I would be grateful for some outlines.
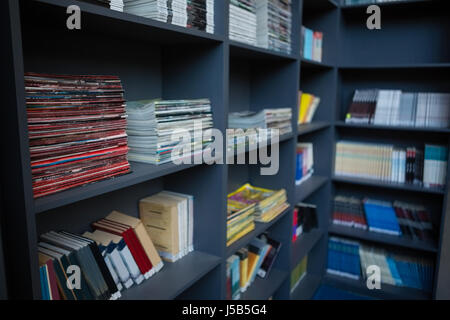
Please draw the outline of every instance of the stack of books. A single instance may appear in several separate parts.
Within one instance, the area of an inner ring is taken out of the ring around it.
[[[256,3],[257,31],[257,43],[259,47],[290,54],[291,52],[292,13],[291,10],[291,0],[258,0]]]
[[[117,212],[113,212],[105,218],[93,224],[95,232],[85,232],[82,236],[67,232],[48,232],[41,235],[38,245],[38,252],[40,268],[42,297],[46,300],[82,300],[117,299],[121,297],[121,291],[140,284],[157,272],[163,267],[163,263],[142,223],[139,219]],[[70,273],[73,266],[78,266],[81,270],[79,283],[70,283]]]
[[[307,272],[308,256],[306,255],[297,266],[293,269],[291,273],[290,288],[290,293],[294,292],[297,287],[303,279],[307,274]]]
[[[256,187],[253,186],[247,183],[232,193],[228,195],[228,204],[229,208],[238,208],[253,205],[255,205],[254,217],[257,222],[269,222],[282,213],[290,206],[287,202],[286,189],[276,190],[272,190]]]
[[[312,120],[315,114],[320,103],[320,97],[317,97],[311,94],[305,93],[304,93],[300,91],[299,94],[299,105],[298,120],[298,124],[304,124],[311,123]]]
[[[120,79],[115,76],[95,76],[55,75],[31,73],[25,73],[26,100],[33,189],[34,197],[37,198],[75,187],[121,175],[130,172],[130,166],[127,159],[128,148],[127,144],[125,103],[124,92]]]
[[[259,112],[248,111],[229,113],[228,126],[231,129],[279,129],[279,135],[283,135],[292,132],[292,126],[291,122],[292,116],[292,110],[289,108],[278,108],[274,109],[265,109]]]
[[[400,201],[394,201],[393,205],[401,230],[403,236],[416,240],[434,242],[436,239],[436,229],[433,224],[430,212],[422,205],[412,203],[408,203]]]
[[[323,44],[323,33],[318,31],[314,31],[302,25],[301,34],[301,56],[306,59],[315,61],[322,62]]]
[[[203,140],[203,132],[208,129],[213,127],[213,122],[210,99],[199,99],[197,100],[161,100],[128,102],[127,106],[128,122],[127,131],[129,138],[129,143],[130,151],[128,156],[130,161],[142,162],[153,164],[161,164],[199,154],[213,141],[209,138]],[[185,130],[193,138],[189,141],[176,139],[172,136],[177,129]],[[188,150],[191,152],[184,155],[184,150]],[[176,153],[172,152],[176,149]]]
[[[162,192],[140,200],[139,207],[140,217],[148,233],[152,239],[158,252],[163,259],[169,262],[175,262],[194,250],[194,200],[193,196],[169,191],[162,191]]]
[[[417,93],[403,92],[400,90],[389,90],[367,89],[365,90],[356,90],[345,120],[348,123],[355,123],[394,126],[437,128],[448,128],[450,125],[450,94],[444,93]]]
[[[383,233],[391,235],[399,236],[402,234],[400,228],[397,218],[396,213],[390,202],[377,200],[367,198],[363,200],[363,204],[366,218],[369,229],[369,231]]]
[[[230,17],[229,26],[229,39],[255,46],[257,45],[257,34],[256,7],[256,0],[231,0],[229,8],[230,12],[229,13]]]
[[[313,229],[318,227],[317,213],[317,209],[316,205],[309,204],[303,203],[299,203],[294,207],[293,218],[293,234],[292,241],[294,242],[304,233],[308,233]]]
[[[112,10],[123,12],[124,7],[124,3],[123,0],[81,0],[81,1],[99,5],[104,7],[109,8]]]
[[[368,229],[367,228],[367,223],[364,212],[364,208],[362,202],[362,200],[357,197],[352,196],[340,195],[336,195],[334,199],[334,207],[333,211],[332,220],[333,224],[356,228],[364,230]]]
[[[392,145],[352,142],[348,141],[341,141],[336,144],[335,174],[339,176],[345,176],[372,179],[388,182],[406,184],[413,184],[427,188],[445,188],[448,156],[448,148],[444,146],[429,145],[425,145],[424,151],[415,147],[400,148]]]
[[[297,143],[296,163],[297,161],[296,168],[296,185],[299,185],[308,179],[313,175],[314,171],[314,157],[313,144],[311,143]]]
[[[124,0],[125,5],[124,12],[141,16],[176,25],[183,27],[196,29],[210,33],[214,33],[214,0],[137,0]]]
[[[281,243],[271,238],[265,234],[263,234],[257,238],[253,239],[248,246],[239,250],[227,259],[227,300],[239,300],[242,292],[243,294],[255,280],[257,276],[264,279],[269,273],[272,268],[281,247]]]
[[[248,205],[240,203],[231,203],[228,199],[227,210],[227,246],[229,246],[247,234],[255,229],[254,216],[255,208],[256,204]]]

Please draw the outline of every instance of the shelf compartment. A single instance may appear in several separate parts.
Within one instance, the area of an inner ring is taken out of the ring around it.
[[[423,251],[436,253],[438,249],[436,244],[431,242],[421,241],[403,237],[393,236],[385,234],[363,230],[357,228],[353,228],[331,224],[329,228],[329,233],[336,235],[350,237],[355,239],[364,240],[400,247],[409,248]]]
[[[296,185],[295,190],[295,195],[296,203],[298,203],[303,201],[315,192],[320,188],[327,182],[328,178],[323,176],[312,175],[309,179],[308,179],[301,184],[300,185]]]
[[[329,128],[330,127],[330,123],[323,121],[316,121],[311,123],[303,124],[299,124],[297,129],[297,133],[299,136],[308,134],[325,129]]]
[[[423,291],[411,288],[394,286],[381,283],[381,290],[369,290],[363,280],[355,280],[334,275],[326,274],[323,278],[323,283],[344,290],[379,299],[394,300],[427,300],[431,298],[431,294]]]
[[[122,300],[170,300],[175,298],[201,278],[220,264],[221,258],[201,252],[194,251],[178,261],[174,263],[165,262],[163,269],[152,277],[139,285],[122,292]]]
[[[358,178],[347,177],[341,176],[333,176],[332,181],[338,183],[342,183],[358,185],[365,186],[372,186],[376,187],[408,191],[422,193],[426,193],[444,195],[445,191],[444,189],[424,188],[419,186],[404,184],[399,184],[379,181],[370,179]]]
[[[361,124],[345,123],[344,121],[340,121],[336,123],[336,128],[352,128],[364,130],[385,130],[394,131],[417,132],[424,132],[448,134],[450,133],[450,128],[440,128],[418,127],[392,126],[377,125],[365,124]]]
[[[261,278],[257,275],[254,281],[249,287],[246,292],[241,294],[241,300],[267,300],[279,289],[281,285],[288,277],[288,273],[279,269],[273,268],[269,273],[266,278]]]
[[[294,290],[290,295],[291,300],[310,300],[314,295],[321,283],[321,279],[322,277],[318,275],[309,274],[307,273]]]
[[[322,237],[324,233],[322,230],[316,228],[310,231],[299,236],[297,240],[292,244],[291,265],[294,268],[314,247]]]

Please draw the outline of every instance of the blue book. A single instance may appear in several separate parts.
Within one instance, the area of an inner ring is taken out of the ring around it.
[[[304,45],[304,49],[303,54],[305,59],[307,59],[312,60],[313,56],[313,46],[314,34],[312,30],[305,27]]]
[[[296,171],[296,181],[300,181],[303,177],[303,153],[297,153],[296,158],[297,162]]]

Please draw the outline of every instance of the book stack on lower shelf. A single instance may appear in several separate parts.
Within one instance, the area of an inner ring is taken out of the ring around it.
[[[447,177],[448,148],[444,146],[426,144],[424,148],[409,147],[405,148],[397,147],[393,145],[385,144],[364,143],[348,141],[341,141],[336,144],[335,174],[338,176],[344,176],[377,180],[387,182],[405,184],[412,184],[429,188],[445,188]]]
[[[67,232],[48,232],[42,235],[38,247],[41,277],[41,284],[42,298],[46,300],[82,300],[117,299],[121,297],[121,291],[140,284],[162,269],[163,263],[155,248],[153,243],[143,224],[139,219],[114,211],[104,219],[93,223],[94,232],[85,232],[82,236]],[[77,274],[79,278],[71,277],[71,273]]]
[[[127,144],[125,102],[121,80],[115,76],[75,75],[55,75],[31,73],[25,73],[26,98],[33,191],[35,198],[48,195],[75,187],[121,175],[130,172],[130,166],[127,159],[128,148]]]
[[[328,259],[327,272],[330,274],[355,280],[364,280],[373,275],[374,270],[379,270],[379,279],[381,283],[399,287],[405,287],[430,292],[433,284],[434,265],[432,259],[424,257],[416,257],[409,253],[400,252],[396,252],[356,241],[335,237],[330,237],[328,247]]]
[[[271,238],[265,234],[263,234],[257,238],[253,239],[247,247],[239,250],[227,259],[227,299],[232,300],[239,300],[242,294],[246,292],[249,287],[254,283],[255,279],[259,278],[263,279],[267,277],[271,270],[281,247],[281,243]]]

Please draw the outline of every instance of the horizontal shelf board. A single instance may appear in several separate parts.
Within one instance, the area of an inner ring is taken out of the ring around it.
[[[322,277],[317,275],[309,274],[307,273],[294,290],[290,295],[291,300],[311,300],[321,283]]]
[[[64,8],[64,11],[58,12],[58,14],[64,14],[67,7],[71,5],[75,5],[79,6],[83,14],[91,14],[108,19],[108,23],[119,23],[123,24],[122,28],[126,28],[126,23],[132,23],[157,32],[158,33],[153,32],[146,38],[158,41],[172,43],[175,39],[179,40],[184,36],[188,40],[212,40],[218,42],[223,42],[223,38],[215,34],[212,34],[202,31],[196,29],[186,28],[148,18],[113,10],[97,5],[75,0],[32,0],[36,4],[45,4],[53,6],[56,8]]]
[[[386,2],[374,3],[364,4],[346,5],[342,5],[341,8],[345,10],[359,8],[366,8],[370,5],[374,4],[379,6],[382,7],[394,6],[403,5],[407,5],[425,3],[432,1],[433,0],[406,0],[404,1],[398,1]]]
[[[255,222],[255,229],[238,240],[226,248],[226,256],[228,257],[234,254],[238,250],[248,245],[254,238],[263,233],[269,228],[276,223],[283,217],[284,217],[288,211],[293,209],[289,208],[286,210],[271,221],[266,223]]]
[[[297,132],[298,135],[303,135],[318,131],[330,127],[330,123],[322,121],[317,121],[309,123],[305,124],[302,124],[298,125]]]
[[[400,184],[385,182],[369,179],[357,178],[338,176],[333,176],[332,180],[335,182],[340,183],[352,184],[366,186],[372,186],[376,187],[394,189],[408,191],[423,193],[439,194],[442,195],[446,192],[443,189],[425,188],[418,186],[406,184]]]
[[[232,57],[258,59],[280,59],[297,60],[298,58],[296,55],[279,52],[269,49],[261,48],[236,41],[232,40],[229,40],[230,50],[230,56]]]
[[[381,65],[368,65],[370,64],[362,65],[356,65],[338,66],[338,69],[345,70],[355,70],[378,69],[445,69],[450,68],[450,63],[409,63],[407,64],[403,64]]]
[[[415,240],[403,237],[399,237],[365,230],[332,224],[331,224],[329,228],[329,233],[336,235],[349,237],[357,239],[370,241],[385,244],[401,247],[430,252],[437,252],[438,250],[436,243]]]
[[[295,268],[301,261],[314,247],[323,235],[323,231],[316,228],[307,233],[300,235],[296,241],[292,243],[291,265],[291,269]]]
[[[304,16],[310,12],[307,11],[313,11],[331,9],[335,9],[339,7],[338,3],[335,1],[339,1],[340,0],[333,1],[335,0],[315,0],[313,1],[303,1],[303,16],[306,17]]]
[[[295,186],[295,197],[296,203],[302,202],[320,188],[327,182],[328,178],[323,176],[313,175],[308,179],[301,184]]]
[[[333,66],[325,63],[307,59],[302,57],[301,60],[301,67],[304,68],[333,68]]]
[[[178,261],[174,263],[165,262],[163,269],[149,279],[140,284],[122,292],[122,300],[170,300],[175,298],[197,281],[220,264],[221,258],[201,252],[194,251],[189,254]]]
[[[326,274],[323,278],[323,283],[335,287],[339,289],[353,292],[359,294],[379,299],[394,300],[427,300],[431,298],[431,294],[416,289],[404,287],[399,287],[382,283],[380,290],[375,289],[370,291],[363,280],[355,280],[334,275]]]
[[[369,130],[387,130],[394,131],[417,132],[428,132],[435,133],[450,134],[450,128],[439,128],[417,127],[394,126],[379,125],[363,124],[359,124],[345,123],[344,121],[340,121],[336,123],[336,128],[351,128]]]
[[[241,300],[267,300],[279,289],[281,285],[288,277],[288,273],[275,268],[274,267],[264,279],[257,276],[254,281],[249,287],[246,292],[241,294]]]
[[[160,165],[156,165],[134,162],[130,162],[132,172],[128,174],[102,181],[96,182],[64,191],[51,195],[45,197],[39,198],[34,201],[34,212],[37,214],[49,210],[107,193],[134,185],[157,178],[196,166],[196,164],[184,165],[176,165],[172,163],[168,163]]]

